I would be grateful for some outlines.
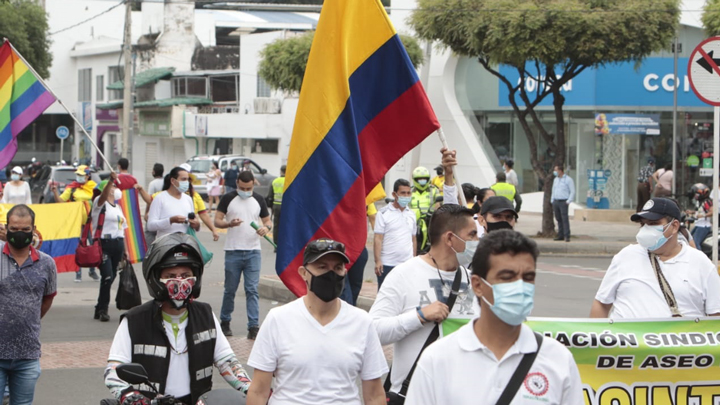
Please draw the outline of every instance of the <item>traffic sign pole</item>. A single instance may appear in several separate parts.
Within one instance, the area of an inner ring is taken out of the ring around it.
[[[62,161],[63,159],[64,143],[64,139],[61,139],[60,146],[60,157],[59,161]]]

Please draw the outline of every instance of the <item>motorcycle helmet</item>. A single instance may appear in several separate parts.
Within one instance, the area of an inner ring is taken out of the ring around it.
[[[414,169],[412,175],[414,186],[417,190],[423,191],[427,190],[430,185],[430,173],[427,168],[420,166]]]
[[[693,199],[698,201],[702,201],[709,198],[710,190],[705,184],[699,183],[695,183],[691,188],[689,195],[689,197]]]
[[[178,232],[159,237],[150,247],[143,262],[143,273],[150,295],[159,302],[170,300],[166,285],[160,282],[160,275],[163,269],[178,266],[186,266],[190,268],[196,278],[191,294],[193,298],[198,298],[200,294],[202,277],[204,266],[198,243],[193,237],[187,234]]]

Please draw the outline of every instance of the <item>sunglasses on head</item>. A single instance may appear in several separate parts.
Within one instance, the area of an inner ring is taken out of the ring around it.
[[[345,244],[331,240],[320,240],[312,243],[307,247],[308,252],[313,253],[319,253],[327,251],[335,250],[343,252],[345,251]]]

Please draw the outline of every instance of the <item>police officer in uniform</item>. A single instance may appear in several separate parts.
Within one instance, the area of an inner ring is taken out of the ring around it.
[[[268,207],[272,207],[273,217],[273,239],[277,245],[279,242],[279,227],[280,221],[282,200],[284,189],[285,181],[286,165],[282,165],[280,170],[281,172],[281,176],[274,179],[267,200]]]
[[[417,224],[417,248],[418,254],[424,252],[429,248],[428,227],[430,219],[434,210],[434,206],[436,198],[439,194],[437,188],[430,183],[430,173],[427,168],[420,166],[413,170],[413,186],[412,199],[409,207],[413,210],[416,216]]]
[[[506,175],[503,171],[496,174],[496,183],[489,187],[495,192],[496,196],[501,196],[507,198],[510,202],[515,201],[515,211],[519,213],[521,208],[522,203],[522,199],[515,186],[511,184],[506,182]]]

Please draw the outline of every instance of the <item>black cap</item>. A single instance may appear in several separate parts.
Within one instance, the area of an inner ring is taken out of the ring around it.
[[[482,204],[481,215],[485,215],[487,213],[498,214],[502,212],[510,211],[514,214],[517,219],[518,215],[513,206],[512,202],[505,197],[499,196],[493,196],[486,199]]]
[[[653,163],[653,165],[656,161],[654,157],[651,156],[647,158],[647,162],[649,163]]]
[[[642,219],[654,220],[658,220],[664,217],[671,217],[680,220],[681,214],[679,207],[674,201],[666,198],[652,198],[643,206],[642,211],[632,215],[631,217],[631,221],[638,222]]]
[[[345,247],[342,243],[329,239],[319,239],[309,242],[305,249],[304,254],[303,264],[313,263],[324,256],[332,253],[339,254],[343,259],[345,263],[349,263],[349,259],[345,253]]]

